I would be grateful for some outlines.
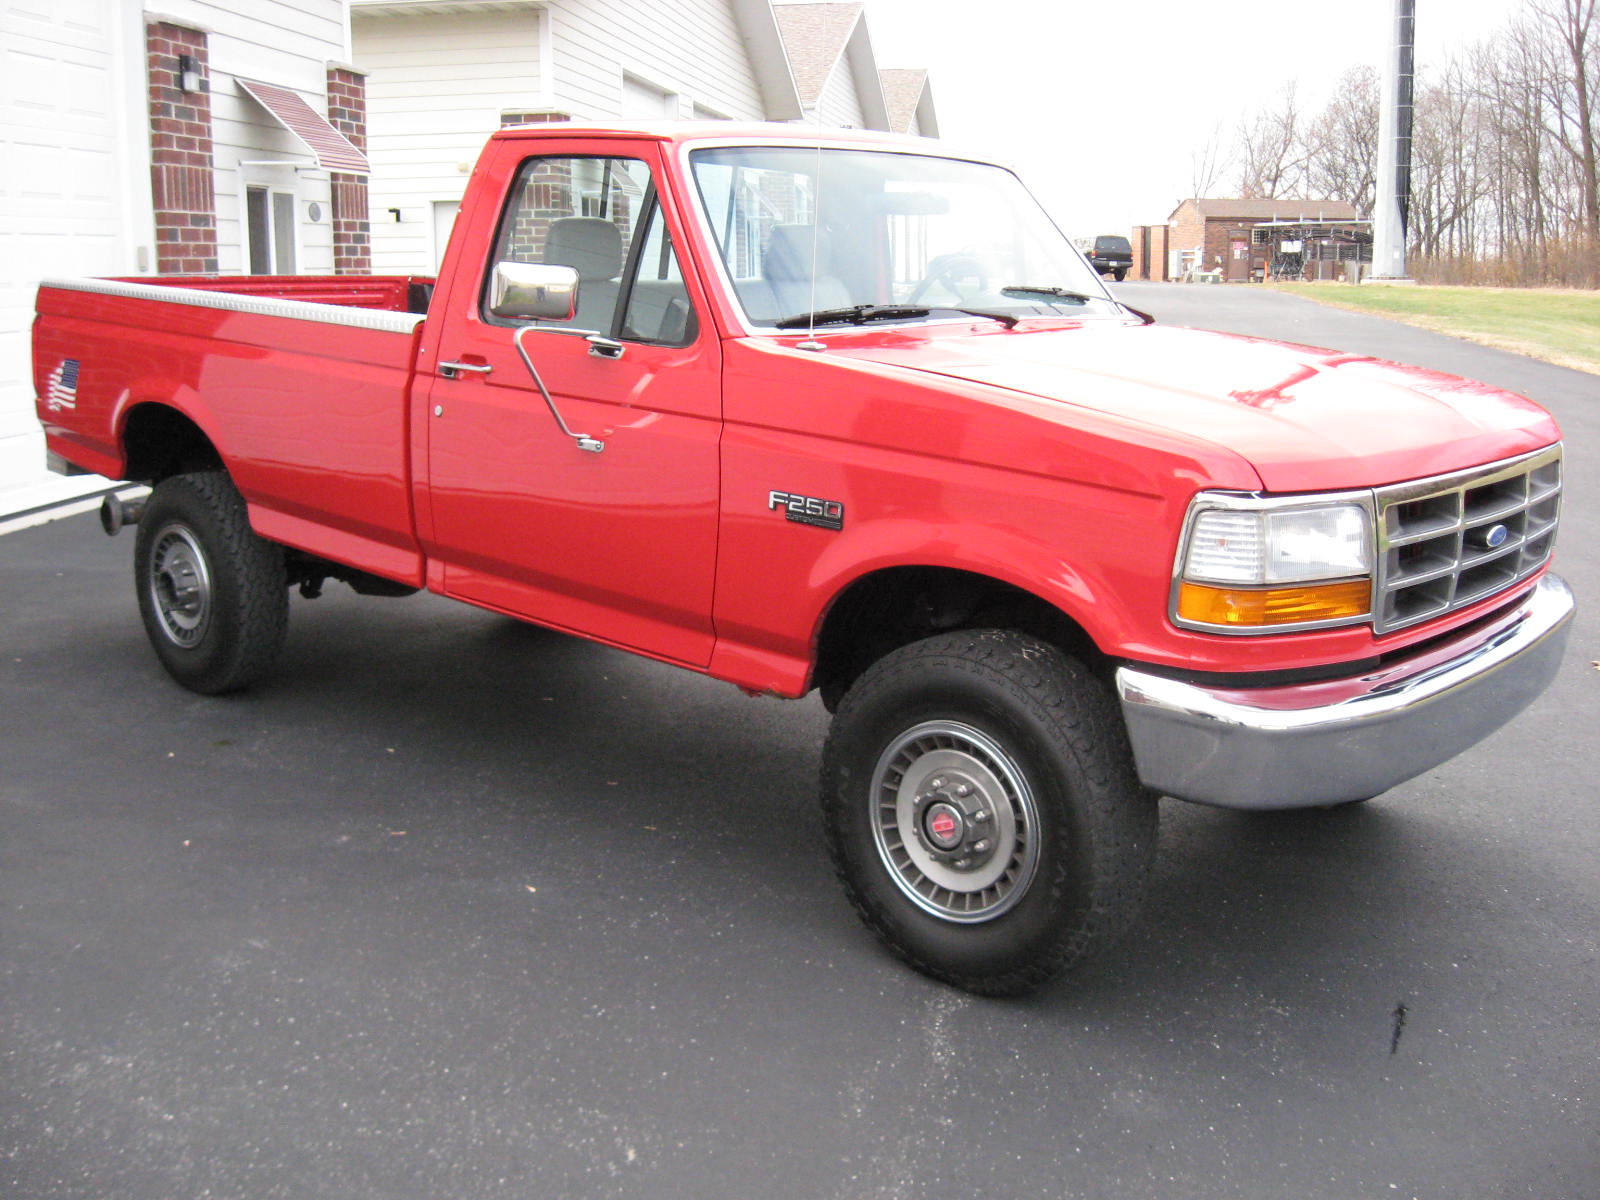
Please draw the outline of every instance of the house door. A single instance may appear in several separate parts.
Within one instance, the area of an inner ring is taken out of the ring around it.
[[[1251,254],[1251,245],[1248,235],[1241,237],[1236,235],[1230,241],[1230,249],[1227,265],[1227,280],[1232,281],[1248,282],[1250,278]]]

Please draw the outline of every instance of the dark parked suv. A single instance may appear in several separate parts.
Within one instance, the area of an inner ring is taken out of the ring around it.
[[[1103,275],[1109,273],[1119,282],[1125,278],[1132,265],[1132,248],[1127,238],[1119,235],[1102,235],[1091,239],[1079,239],[1076,244],[1089,260],[1096,271]]]

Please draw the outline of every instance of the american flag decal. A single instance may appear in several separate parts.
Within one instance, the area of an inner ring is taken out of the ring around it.
[[[66,359],[50,374],[46,396],[47,406],[53,411],[65,408],[76,408],[76,393],[81,365],[79,360]]]

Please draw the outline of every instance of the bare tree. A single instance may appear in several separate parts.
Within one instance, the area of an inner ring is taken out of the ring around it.
[[[1302,187],[1305,173],[1305,148],[1295,82],[1284,86],[1276,98],[1240,122],[1236,137],[1239,172],[1237,188],[1240,196],[1246,198],[1274,198],[1292,195]]]
[[[1375,198],[1375,166],[1377,157],[1380,83],[1377,71],[1365,65],[1346,70],[1326,108],[1307,127],[1304,147],[1305,179],[1310,195],[1321,198],[1347,200],[1363,218],[1370,217]]]
[[[1552,132],[1577,169],[1583,228],[1590,240],[1600,240],[1600,179],[1597,175],[1597,153],[1594,105],[1600,82],[1597,75],[1597,49],[1596,0],[1542,0],[1531,8],[1535,21],[1546,29],[1554,51],[1564,59],[1560,70],[1552,70],[1546,78],[1549,88],[1546,98],[1550,109]]]
[[[1227,168],[1228,153],[1224,145],[1221,122],[1217,122],[1203,145],[1191,152],[1191,179],[1189,196],[1203,198],[1210,195]]]

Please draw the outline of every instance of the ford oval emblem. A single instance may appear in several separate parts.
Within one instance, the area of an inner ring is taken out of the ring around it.
[[[1484,531],[1482,536],[1484,544],[1489,548],[1493,549],[1502,546],[1510,536],[1510,532],[1506,524],[1497,524]]]

